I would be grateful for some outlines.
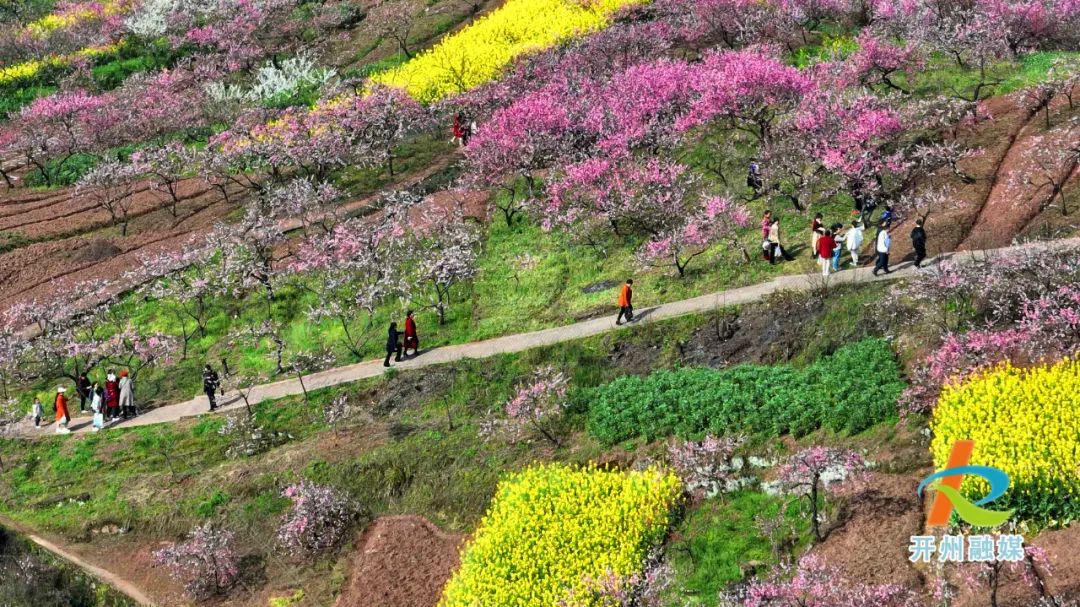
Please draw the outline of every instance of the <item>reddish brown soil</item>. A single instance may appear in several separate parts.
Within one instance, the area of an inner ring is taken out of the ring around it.
[[[377,519],[364,533],[354,556],[349,582],[336,603],[336,607],[434,607],[438,602],[443,587],[459,564],[458,549],[464,537],[445,534],[424,518],[415,516],[393,516]]]
[[[1055,596],[1073,599],[1080,599],[1080,559],[1077,554],[1080,549],[1080,523],[1074,522],[1071,526],[1063,530],[1048,531],[1041,534],[1030,543],[1041,548],[1046,552],[1050,565],[1049,575],[1044,576],[1049,591]]]
[[[860,491],[852,496],[840,518],[839,526],[830,531],[824,541],[813,549],[814,553],[823,556],[830,565],[837,567],[846,578],[868,584],[898,584],[915,589],[922,588],[922,576],[909,563],[907,549],[910,543],[910,536],[921,534],[924,515],[921,501],[916,492],[919,478],[913,476],[873,473]]]
[[[1043,113],[1032,114],[1015,95],[989,99],[980,106],[993,119],[957,129],[955,138],[967,148],[977,151],[977,155],[959,162],[959,168],[974,179],[974,183],[964,183],[949,171],[942,171],[931,181],[930,186],[952,192],[955,203],[948,209],[932,213],[927,223],[928,248],[930,255],[957,250],[970,250],[1007,246],[1016,239],[1032,236],[1065,236],[1076,232],[1080,222],[1080,169],[1075,161],[1047,163],[1048,152],[1080,143],[1080,105],[1070,109],[1066,100],[1060,96],[1051,106],[1051,124],[1047,130]],[[1042,163],[1046,165],[1057,180],[1069,175],[1064,191],[1072,213],[1063,216],[1060,208],[1043,208],[1051,193],[1040,176]],[[913,224],[909,221],[898,225],[894,240],[893,258],[899,260],[910,256],[911,248],[908,234]],[[1029,176],[1035,183],[1024,183]]]
[[[15,239],[15,248],[0,255],[0,308],[34,300],[43,300],[62,290],[69,290],[83,282],[99,279],[117,279],[140,264],[143,258],[160,252],[177,250],[191,240],[204,234],[236,208],[241,192],[231,190],[228,204],[217,190],[209,190],[202,181],[193,179],[180,185],[181,200],[175,217],[162,206],[162,198],[145,187],[139,188],[130,209],[127,235],[123,236],[105,211],[94,207],[94,203],[71,188],[46,193],[23,190],[0,190],[0,247],[5,243],[4,236]],[[479,194],[456,195],[441,193],[430,197],[429,208],[462,205],[467,215],[482,216],[484,196]],[[456,156],[449,156],[417,173],[401,176],[395,187],[410,187],[446,167]],[[342,204],[344,212],[351,213],[371,204],[376,197],[367,197]]]

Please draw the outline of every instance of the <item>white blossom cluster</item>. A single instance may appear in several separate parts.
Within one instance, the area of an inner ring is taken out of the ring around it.
[[[263,103],[273,100],[291,96],[305,88],[320,88],[332,79],[336,74],[334,70],[319,67],[313,59],[304,53],[275,64],[269,62],[259,68],[254,75],[254,81],[250,88],[218,82],[211,83],[207,87],[208,96],[216,102],[245,101],[255,103]]]

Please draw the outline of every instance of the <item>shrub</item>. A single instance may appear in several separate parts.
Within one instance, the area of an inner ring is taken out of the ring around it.
[[[1016,508],[1019,516],[1036,520],[1062,519],[1080,515],[1080,503],[1074,497],[1080,490],[1080,480],[1076,473],[1076,464],[1080,459],[1080,360],[1066,359],[1056,364],[1028,369],[1018,369],[1007,364],[972,378],[963,384],[945,386],[933,415],[931,449],[937,466],[944,467],[955,440],[968,439],[976,442],[971,464],[997,467],[1009,474],[1011,485],[1003,500],[995,501],[994,509]],[[966,494],[982,498],[989,487],[983,479],[968,475],[961,490]]]
[[[700,368],[657,371],[646,377],[626,376],[600,387],[582,391],[578,396],[588,409],[588,429],[601,440],[609,444],[639,436],[652,440],[673,434],[688,438],[706,433],[720,435],[743,432],[769,436],[788,433],[802,435],[823,427],[836,431],[859,432],[895,414],[897,398],[904,388],[897,361],[883,340],[866,340],[841,349],[832,356],[805,367],[744,365],[721,370]]]
[[[549,607],[573,596],[576,605],[598,605],[590,599],[581,604],[580,597],[590,595],[589,580],[613,579],[626,580],[642,572],[649,549],[661,542],[668,526],[670,513],[681,491],[679,480],[672,474],[654,470],[628,472],[550,465],[529,468],[503,481],[472,542],[463,550],[461,567],[445,588],[440,607],[463,607],[475,605],[514,605],[518,607]]]
[[[199,600],[222,593],[234,585],[239,577],[239,558],[234,545],[234,535],[230,532],[216,528],[210,522],[193,530],[187,541],[175,544],[154,552],[154,557],[157,563],[167,567],[172,578],[181,583],[191,598]]]
[[[336,547],[344,536],[352,517],[352,508],[348,499],[332,487],[313,484],[306,481],[287,487],[281,495],[293,501],[293,507],[283,518],[278,534],[278,540],[287,551],[295,557],[308,558]]]
[[[445,38],[438,44],[402,65],[377,75],[372,79],[377,83],[403,88],[416,100],[427,103],[467,90],[493,78],[515,58],[527,52],[548,47],[579,34],[605,26],[611,13],[622,6],[634,3],[639,0],[601,0],[587,5],[570,0],[510,0],[506,4],[457,33]]]

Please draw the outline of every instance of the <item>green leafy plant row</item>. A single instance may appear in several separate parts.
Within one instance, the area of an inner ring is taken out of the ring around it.
[[[896,415],[896,401],[904,387],[899,366],[889,346],[883,340],[869,339],[842,348],[833,355],[805,367],[742,365],[726,369],[690,368],[657,371],[645,377],[626,376],[600,387],[581,391],[576,398],[588,410],[588,430],[606,444],[611,444],[639,436],[652,440],[672,435],[695,437],[706,433],[718,435],[739,432],[768,436],[787,434],[804,435],[821,428],[856,433]]]

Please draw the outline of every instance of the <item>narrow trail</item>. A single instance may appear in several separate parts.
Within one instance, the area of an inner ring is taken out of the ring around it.
[[[156,605],[144,592],[131,582],[110,571],[103,569],[88,562],[72,552],[53,542],[37,535],[27,529],[23,526],[5,517],[0,514],[0,525],[12,530],[31,541],[38,546],[63,560],[68,562],[116,590],[124,594],[138,605],[151,606]]]
[[[394,365],[397,370],[412,370],[469,359],[480,359],[552,345],[692,314],[707,312],[727,306],[757,302],[767,295],[783,290],[799,292],[810,291],[822,287],[820,274],[782,276],[763,283],[639,309],[636,320],[625,327],[616,327],[613,315],[548,329],[432,349]],[[247,401],[252,404],[352,382],[382,375],[385,371],[381,360],[373,360],[314,373],[303,377],[303,385],[295,378],[255,386],[248,391]],[[175,422],[179,420],[208,413],[208,399],[202,394],[190,400],[154,409],[132,419],[114,424],[111,428],[125,428]],[[862,267],[832,275],[829,279],[829,285],[891,281],[914,275],[915,271],[910,261],[895,265],[891,275],[873,276],[871,267]],[[980,251],[965,251],[946,254],[930,260],[930,265],[952,258],[960,263],[969,263],[999,252],[1038,248],[1057,249],[1080,245],[1080,239],[1075,238],[1045,243],[1037,243]],[[221,412],[235,410],[245,406],[243,397],[237,392],[230,392],[219,399]],[[16,434],[23,438],[37,438],[55,433],[52,424],[37,430],[25,421]],[[72,421],[70,429],[72,433],[91,432],[91,419],[79,418]]]

